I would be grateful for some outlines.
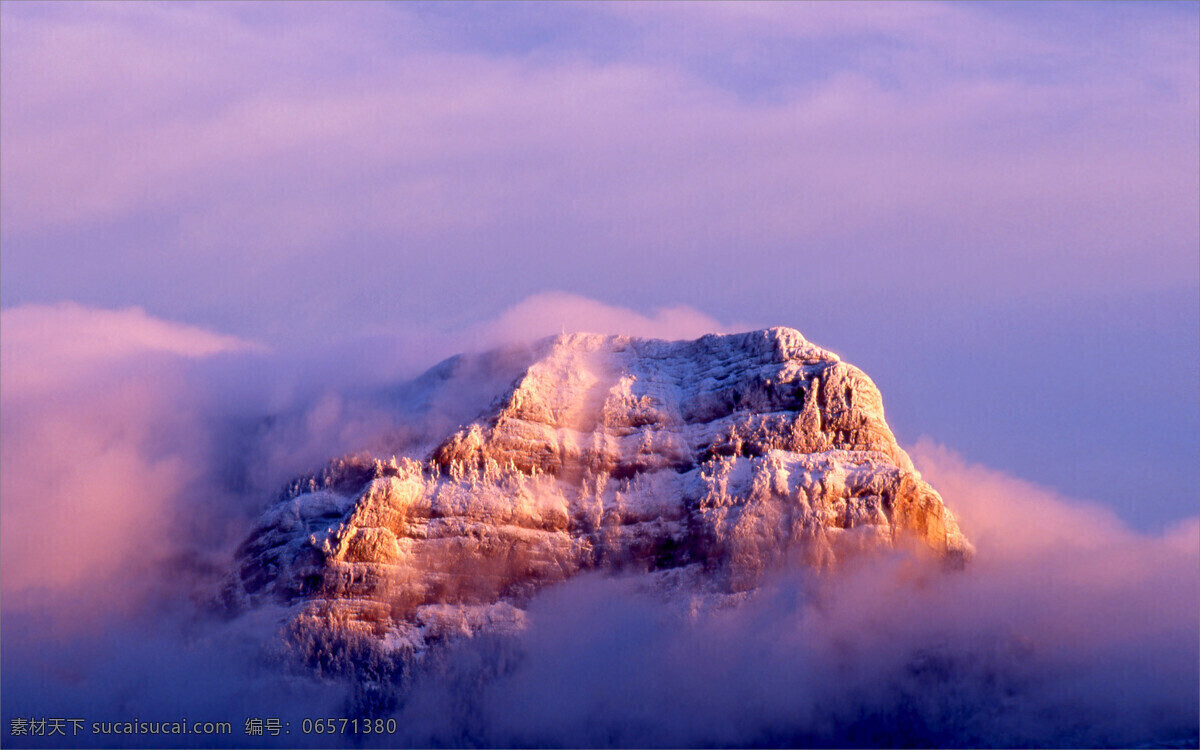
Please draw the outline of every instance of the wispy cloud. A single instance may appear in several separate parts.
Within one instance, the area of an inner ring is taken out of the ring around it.
[[[0,347],[5,366],[1,378],[5,399],[22,400],[47,389],[83,383],[114,363],[147,356],[206,357],[224,353],[262,350],[263,346],[232,336],[217,334],[198,327],[165,321],[149,316],[140,307],[121,310],[99,310],[69,303],[54,305],[27,305],[0,310],[0,324],[5,332]]]
[[[635,293],[666,273],[701,289],[713,273],[746,284],[754,267],[800,268],[831,289],[886,291],[896,283],[977,292],[1148,287],[1173,283],[1194,269],[1197,138],[1194,14],[1155,11],[1131,18],[1104,6],[1070,13],[1068,31],[1020,12],[939,4],[755,6],[702,5],[563,8],[562,15],[585,14],[637,43],[609,45],[607,58],[585,53],[611,36],[512,22],[533,13],[504,6],[514,37],[561,33],[573,43],[493,49],[464,12],[417,7],[125,6],[7,6],[4,27],[5,259],[29,295],[50,283],[33,278],[41,266],[21,253],[40,236],[78,226],[100,234],[90,251],[135,279],[157,309],[201,310],[231,284],[227,267],[260,291],[250,315],[275,320],[290,288],[321,285],[327,298],[308,323],[333,313],[373,322],[443,304],[474,304],[456,285],[487,286],[482,301],[493,308],[546,287],[619,285],[623,268],[639,268],[624,284]],[[386,305],[376,300],[396,284],[418,279],[430,296]],[[86,280],[63,266],[52,288],[78,291]],[[749,90],[769,70],[779,71],[767,97]],[[151,247],[129,227],[155,226]],[[153,284],[172,281],[169,300]]]
[[[697,338],[708,333],[721,333],[750,329],[755,326],[726,325],[707,315],[685,306],[660,309],[649,315],[579,296],[560,292],[546,292],[529,297],[501,313],[498,318],[468,330],[462,336],[464,348],[479,349],[510,341],[529,341],[566,332],[590,332],[672,340]]]

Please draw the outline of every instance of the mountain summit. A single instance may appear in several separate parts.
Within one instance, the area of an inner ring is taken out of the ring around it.
[[[239,569],[226,593],[242,607],[273,600],[292,606],[294,625],[365,636],[380,648],[415,653],[446,637],[522,627],[525,605],[539,589],[586,571],[648,572],[666,591],[722,601],[745,595],[769,569],[779,565],[831,566],[844,556],[893,547],[908,539],[958,564],[973,551],[936,491],[923,481],[885,422],[880,392],[863,372],[789,328],[672,342],[574,333],[543,340],[528,349],[452,357],[406,387],[406,403],[418,402],[427,414],[445,403],[488,404],[415,447],[379,459],[338,459],[321,471],[292,482],[239,549]]]

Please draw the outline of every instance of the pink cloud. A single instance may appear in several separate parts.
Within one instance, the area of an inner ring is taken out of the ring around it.
[[[72,303],[62,303],[55,305],[26,305],[0,310],[0,325],[4,332],[0,347],[5,365],[0,379],[5,399],[17,399],[41,391],[81,382],[95,371],[132,358],[147,355],[166,355],[189,358],[199,358],[223,353],[256,350],[262,346],[231,336],[218,334],[193,326],[168,322],[148,316],[140,307],[118,310],[99,310]]]
[[[0,471],[3,523],[3,586],[6,596],[40,588],[91,587],[119,573],[134,579],[160,556],[171,552],[168,531],[175,497],[188,485],[202,478],[202,429],[196,396],[184,378],[184,363],[224,353],[253,351],[254,345],[236,338],[152,318],[139,309],[111,311],[67,305],[7,308],[0,315],[3,366],[0,395],[4,416]]]
[[[1147,45],[1123,53],[1118,66],[1071,42],[945,5],[873,5],[869,13],[839,5],[698,6],[683,10],[656,5],[602,9],[639,27],[659,54],[598,62],[576,56],[504,57],[455,47],[402,8],[278,9],[256,14],[225,6],[79,7],[40,16],[9,9],[5,18],[5,228],[18,233],[66,223],[104,222],[151,210],[179,216],[181,247],[287,275],[292,262],[326,254],[350,232],[375,232],[412,253],[477,254],[480,234],[529,263],[550,252],[599,253],[628,264],[664,248],[695,248],[699,266],[719,264],[726,253],[769,266],[821,248],[892,247],[879,263],[919,279],[947,274],[947,253],[966,280],[984,276],[1007,289],[1057,289],[1061,278],[1095,288],[1171,283],[1194,270],[1191,256],[1179,250],[1196,238],[1194,44],[1183,30],[1148,22]],[[830,39],[856,33],[894,38],[901,52],[782,89],[775,100],[746,100],[691,71],[685,63],[702,48],[736,51],[768,40]],[[1063,77],[1027,80],[976,69],[989,59],[1014,65],[1030,59],[1063,61]],[[894,274],[864,274],[858,283],[887,288]],[[407,30],[390,44],[389,29]]]
[[[464,347],[479,348],[510,341],[528,341],[565,332],[589,332],[671,340],[696,338],[709,333],[721,333],[746,329],[727,326],[713,318],[687,306],[661,308],[648,315],[626,308],[563,292],[545,292],[529,297],[501,313],[495,320],[479,325],[464,334]]]
[[[982,590],[1006,598],[1024,597],[1025,605],[1039,618],[1037,625],[1052,633],[1091,627],[1098,633],[1148,632],[1156,623],[1200,622],[1200,517],[1187,518],[1158,534],[1139,533],[1126,525],[1109,509],[1089,502],[1062,497],[1058,493],[984,466],[969,463],[948,448],[924,437],[910,453],[925,479],[936,487],[978,550],[974,573]]]

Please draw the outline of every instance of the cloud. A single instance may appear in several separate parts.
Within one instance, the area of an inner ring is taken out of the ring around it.
[[[1111,552],[1114,545],[1122,546],[1139,542],[1145,538],[1124,526],[1115,513],[1104,507],[1066,498],[1052,491],[981,465],[968,463],[950,449],[927,438],[921,438],[914,447],[912,456],[927,480],[938,489],[970,528],[970,536],[980,545],[996,548],[995,554],[1021,559],[1029,559],[1048,554],[1092,553],[1101,548]]]
[[[81,382],[118,363],[138,358],[162,356],[168,357],[201,358],[227,353],[263,350],[260,345],[231,336],[217,334],[194,326],[168,322],[149,316],[140,307],[121,310],[101,310],[70,303],[54,305],[26,305],[4,309],[0,314],[0,325],[4,332],[0,353],[6,364],[0,382],[6,399],[21,399]]]
[[[660,308],[649,316],[624,307],[610,305],[577,295],[560,292],[545,292],[531,296],[502,312],[496,319],[477,326],[464,334],[464,343],[470,348],[477,349],[513,341],[529,341],[566,332],[588,332],[670,340],[693,339],[709,333],[732,333],[736,328],[724,325],[712,317],[686,306]]]
[[[480,316],[545,288],[654,304],[665,282],[684,303],[709,298],[795,304],[821,293],[886,294],[916,286],[989,295],[1091,291],[1170,285],[1194,271],[1196,128],[1194,16],[1175,19],[1150,13],[1129,25],[1104,8],[1059,32],[1020,13],[937,5],[841,9],[837,5],[659,8],[565,7],[544,23],[511,30],[514,41],[545,34],[552,42],[495,49],[467,11],[401,7],[17,6],[4,9],[4,221],[7,294],[92,296],[99,266],[122,278],[104,292],[183,317],[222,315],[256,335],[462,314]],[[63,257],[78,232],[89,238],[87,260]],[[575,13],[596,21],[593,35],[572,29]],[[222,308],[230,295],[241,300],[240,316]]]
[[[1195,743],[1200,719],[1196,665],[1200,655],[1200,519],[1192,518],[1159,536],[1135,533],[1102,508],[1061,497],[1022,480],[965,461],[945,447],[923,440],[914,453],[918,465],[941,491],[977,544],[979,554],[964,571],[946,572],[902,555],[858,561],[834,571],[784,571],[739,606],[698,611],[686,601],[668,605],[636,576],[617,579],[584,577],[542,593],[530,606],[530,628],[516,639],[467,642],[425,665],[401,704],[402,742],[414,745],[577,746],[833,746],[1124,747]]]
[[[4,412],[0,478],[3,495],[3,586],[9,597],[35,587],[56,588],[98,583],[134,559],[152,560],[170,551],[166,540],[172,500],[189,484],[201,480],[204,468],[196,458],[206,452],[197,399],[185,379],[184,363],[231,353],[256,351],[255,345],[236,338],[151,318],[140,310],[108,311],[67,305],[6,308],[1,314],[3,371],[0,394]]]
[[[587,577],[544,592],[530,604],[530,629],[516,637],[464,641],[436,654],[397,686],[402,702],[379,710],[397,717],[400,731],[387,742],[420,745],[884,745],[1119,746],[1190,740],[1197,728],[1200,597],[1200,519],[1192,518],[1156,536],[1135,532],[1102,509],[964,460],[948,448],[924,439],[912,451],[916,464],[941,492],[979,551],[966,570],[948,574],[903,556],[874,558],[827,573],[784,570],[753,598],[734,608],[695,608],[686,600],[665,604],[636,579]],[[127,716],[242,721],[246,715],[340,715],[349,708],[347,687],[291,673],[273,650],[280,611],[222,624],[191,598],[210,597],[245,529],[245,516],[267,500],[287,471],[299,471],[394,427],[396,406],[341,392],[322,370],[293,373],[294,354],[257,350],[240,339],[160,321],[140,312],[64,307],[4,310],[4,371],[36,370],[39,359],[80,363],[46,384],[4,388],[0,472],[4,629],[5,718],[75,711],[102,721]],[[516,305],[468,336],[535,337],[567,323],[644,335],[687,336],[720,323],[686,307],[642,313],[566,294],[542,294]],[[302,387],[272,397],[272,379],[295,376]],[[362,349],[364,364],[380,352]]]

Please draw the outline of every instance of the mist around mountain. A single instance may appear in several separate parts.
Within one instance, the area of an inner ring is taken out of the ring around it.
[[[378,716],[397,719],[394,735],[353,739],[363,746],[1046,746],[1113,747],[1197,744],[1200,521],[1191,519],[1155,536],[1133,531],[1108,511],[967,462],[931,439],[907,447],[914,464],[945,501],[976,551],[968,566],[948,571],[938,558],[899,548],[830,568],[784,567],[765,572],[754,592],[731,606],[693,608],[659,595],[647,572],[587,572],[534,593],[526,602],[524,627],[446,640],[417,664],[380,658],[353,638],[323,655],[297,653],[285,604],[267,604],[233,616],[213,605],[238,546],[287,482],[331,457],[374,448],[415,427],[411,440],[422,440],[417,390],[344,380],[280,389],[285,358],[197,332],[175,330],[116,353],[83,354],[53,337],[5,353],[3,444],[3,717],[6,746],[346,746],[351,737],[300,733],[304,718]],[[229,736],[13,737],[13,718],[81,718],[92,721],[228,721]],[[434,433],[485,405],[465,403],[472,388],[444,395]],[[247,736],[246,719],[278,717],[292,734]],[[121,314],[75,310],[75,318],[124,325]],[[58,380],[21,377],[53,366]],[[5,317],[5,345],[14,328]]]

